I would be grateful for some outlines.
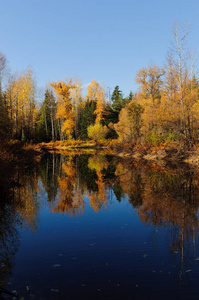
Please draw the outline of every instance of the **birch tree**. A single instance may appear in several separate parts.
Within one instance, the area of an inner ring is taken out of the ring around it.
[[[179,102],[180,110],[180,114],[181,132],[184,137],[185,143],[189,148],[191,145],[193,136],[194,116],[193,111],[193,107],[198,101],[198,97],[196,92],[193,87],[193,61],[194,60],[190,61],[190,52],[188,48],[188,41],[189,31],[187,25],[179,26],[178,24],[174,24],[173,29],[173,39],[171,45],[168,56],[168,60],[169,64],[172,68],[176,70],[175,74],[176,78],[177,88],[177,96],[175,100]]]
[[[81,80],[77,78],[76,78],[74,79],[73,80],[73,85],[74,87],[70,89],[70,93],[72,104],[74,110],[75,116],[75,138],[78,139],[80,134],[79,130],[80,124],[80,113],[82,101],[82,87]]]

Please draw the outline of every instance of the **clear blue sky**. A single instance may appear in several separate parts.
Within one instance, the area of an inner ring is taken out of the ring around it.
[[[190,38],[190,46],[195,47],[196,54],[199,49],[199,0],[91,0],[8,0],[0,0],[0,51],[4,53],[9,62],[12,72],[21,71],[31,65],[36,75],[38,87],[45,86],[47,82],[62,80],[68,77],[79,76],[85,85],[94,79],[113,89],[118,84],[126,96],[130,90],[135,91],[137,87],[135,83],[135,77],[137,70],[152,63],[161,65],[165,63],[165,57],[171,37],[171,29],[174,22],[182,23],[186,22],[191,26]]]

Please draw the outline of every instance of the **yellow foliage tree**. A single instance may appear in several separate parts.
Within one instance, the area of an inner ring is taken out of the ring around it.
[[[140,85],[140,90],[142,94],[143,98],[150,100],[152,106],[154,107],[156,103],[156,100],[160,99],[160,93],[162,86],[163,82],[162,81],[162,77],[165,73],[165,72],[164,68],[160,68],[155,65],[153,65],[148,68],[143,68],[137,72],[135,82]]]
[[[70,90],[70,94],[73,110],[74,108],[75,116],[75,138],[78,139],[79,137],[79,129],[80,115],[80,111],[83,103],[82,98],[82,87],[81,80],[77,78],[76,78],[74,79],[73,80],[73,86]]]
[[[11,120],[12,124],[12,136],[16,137],[22,140],[28,140],[34,137],[34,133],[36,124],[36,119],[37,111],[35,99],[36,88],[31,69],[27,69],[25,72],[18,76],[14,79],[10,81],[6,94],[6,99],[8,107],[9,116]]]
[[[82,195],[79,191],[75,189],[76,175],[76,169],[73,163],[73,158],[71,155],[66,162],[62,164],[62,173],[60,177],[58,179],[60,195],[60,200],[56,207],[51,211],[56,212],[69,212],[71,216],[74,215],[79,214],[83,214],[84,210],[84,200]]]
[[[104,112],[105,114],[106,100],[106,94],[104,88],[100,86],[100,84],[94,80],[91,80],[93,81],[89,84],[86,97],[88,100],[92,100],[96,101],[96,109],[94,112],[96,115],[96,123],[100,123],[100,122],[103,118]]]
[[[114,124],[114,127],[118,135],[118,139],[122,142],[126,141],[130,141],[134,140],[140,136],[141,132],[142,123],[141,116],[144,112],[144,108],[133,99],[126,107],[122,109],[119,115],[119,122],[116,124]]]
[[[120,142],[129,141],[131,141],[133,137],[133,127],[131,123],[129,121],[128,116],[127,109],[123,108],[120,113],[119,116],[119,122],[116,124],[114,124],[114,127],[118,135],[118,138]]]
[[[160,68],[155,65],[153,65],[147,68],[143,68],[137,72],[135,81],[138,85],[139,83],[139,95],[137,95],[137,98],[139,98],[139,103],[145,108],[143,116],[144,121],[144,125],[146,132],[152,130],[157,123],[155,118],[154,115],[158,106],[160,103],[161,97],[161,93],[163,85],[162,77],[165,73],[165,72],[164,68]]]
[[[60,120],[61,126],[61,132],[66,135],[67,135],[69,139],[71,139],[75,126],[75,115],[72,106],[70,94],[70,90],[75,87],[74,86],[71,79],[66,82],[63,81],[54,83],[50,83],[50,86],[52,86],[56,92],[58,96],[57,107],[57,112],[56,117]]]
[[[87,129],[88,135],[89,138],[94,140],[96,141],[102,139],[104,139],[106,136],[109,130],[106,126],[102,126],[100,123],[95,123],[94,125],[90,125]]]

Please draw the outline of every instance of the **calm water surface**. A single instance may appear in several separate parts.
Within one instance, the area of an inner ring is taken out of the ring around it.
[[[5,290],[18,295],[18,299],[198,299],[199,289],[199,240],[198,235],[199,173],[182,168],[164,169],[156,166],[138,165],[120,160],[110,156],[94,155],[80,155],[68,156],[54,154],[44,156],[36,166],[16,167],[9,176],[9,184],[5,181],[6,188],[1,195],[0,216],[0,284]],[[15,297],[1,292],[1,299],[13,299]]]

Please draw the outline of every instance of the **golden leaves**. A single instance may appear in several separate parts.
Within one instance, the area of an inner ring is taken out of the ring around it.
[[[86,97],[87,98],[90,100],[92,100],[96,101],[96,109],[94,112],[96,115],[96,123],[100,123],[100,122],[103,118],[104,112],[105,114],[106,100],[106,96],[105,89],[102,87],[101,87],[99,83],[94,80],[91,80],[93,81],[89,84]]]
[[[61,120],[61,131],[66,134],[69,138],[72,138],[72,134],[75,127],[75,116],[72,107],[70,94],[70,90],[74,88],[74,84],[73,86],[72,81],[71,79],[66,82],[62,81],[54,83],[50,83],[50,86],[52,86],[56,92],[58,96],[57,107],[57,112],[56,117]]]

